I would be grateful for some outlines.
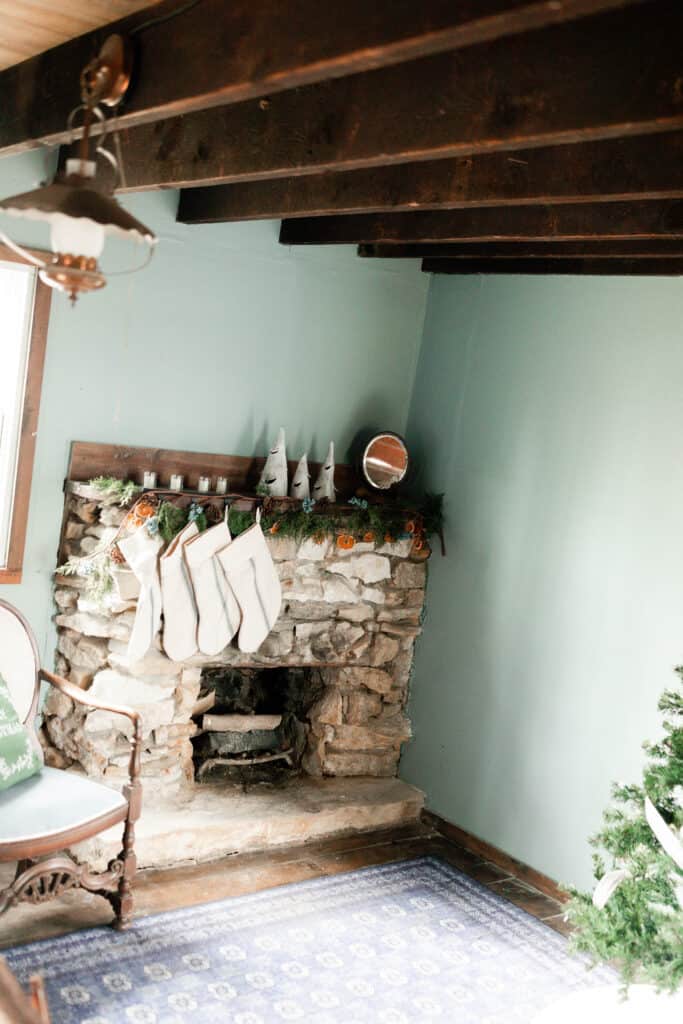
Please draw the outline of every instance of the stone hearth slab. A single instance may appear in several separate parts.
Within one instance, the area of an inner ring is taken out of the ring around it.
[[[235,784],[206,784],[197,786],[188,802],[164,804],[157,800],[144,807],[142,816],[136,827],[136,850],[139,868],[167,867],[190,862],[208,861],[233,854],[316,840],[344,833],[360,832],[410,823],[419,817],[425,799],[420,790],[396,778],[326,778],[300,777],[281,786],[253,785],[245,791]],[[103,867],[119,850],[122,827],[118,826],[74,848],[78,857]]]

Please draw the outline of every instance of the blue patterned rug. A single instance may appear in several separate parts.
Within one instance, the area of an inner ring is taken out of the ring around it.
[[[610,970],[587,972],[585,962],[567,954],[566,939],[501,897],[437,859],[427,857],[284,886],[280,888],[140,919],[125,934],[101,927],[15,948],[3,954],[22,983],[37,971],[45,978],[53,1024],[274,1024],[290,1021],[313,1021],[317,1024],[448,1024],[528,1024],[540,1010],[564,994],[614,980]]]

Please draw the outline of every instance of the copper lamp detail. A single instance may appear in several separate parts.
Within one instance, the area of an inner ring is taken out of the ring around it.
[[[43,259],[12,240],[0,229],[0,238],[26,261],[38,267],[40,280],[68,294],[73,303],[81,293],[96,290],[105,286],[107,279],[98,262],[109,235],[146,245],[146,257],[141,263],[122,272],[130,273],[149,263],[157,239],[153,232],[121,207],[113,195],[113,187],[108,189],[96,181],[96,161],[90,157],[90,134],[94,119],[104,126],[106,121],[101,105],[115,107],[124,96],[130,80],[131,64],[129,47],[120,35],[107,38],[98,56],[81,73],[81,105],[70,114],[68,126],[71,130],[76,114],[84,113],[83,128],[78,157],[68,159],[49,185],[0,201],[0,213],[46,223],[50,228],[50,247],[54,255],[49,259]],[[112,153],[103,147],[107,128],[97,141],[95,154],[105,157],[119,174],[119,164]]]

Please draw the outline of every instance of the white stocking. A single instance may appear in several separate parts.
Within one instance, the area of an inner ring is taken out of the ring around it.
[[[162,603],[159,576],[158,558],[163,542],[162,537],[149,535],[146,525],[142,525],[130,536],[118,542],[118,547],[140,583],[140,593],[138,599],[135,619],[128,647],[128,656],[131,661],[139,660],[146,654],[160,628]]]
[[[281,585],[262,531],[257,518],[257,523],[238,536],[228,547],[219,552],[218,558],[228,581],[238,601],[242,615],[238,641],[238,648],[244,652],[255,652],[263,642],[277,620],[281,604]]]
[[[188,541],[182,546],[193,587],[199,619],[197,641],[200,652],[210,656],[216,655],[226,647],[239,628],[240,612],[236,599],[215,556],[218,551],[231,544],[231,536],[227,524],[221,522]]]
[[[163,646],[168,657],[175,661],[182,661],[193,656],[197,650],[197,635],[198,615],[191,581],[183,556],[183,544],[199,534],[197,524],[193,520],[175,537],[160,559],[160,573],[164,622],[163,637]]]

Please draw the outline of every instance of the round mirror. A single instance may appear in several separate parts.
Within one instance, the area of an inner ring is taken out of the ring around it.
[[[408,453],[405,443],[399,435],[389,432],[384,432],[374,436],[365,447],[362,459],[362,465],[363,473],[367,481],[372,487],[383,490],[388,489],[403,480],[407,472],[409,460]]]

